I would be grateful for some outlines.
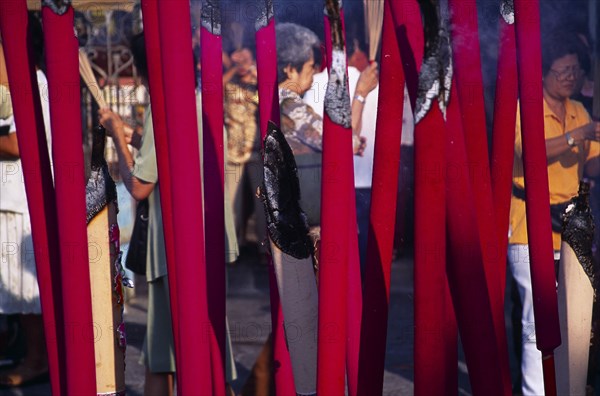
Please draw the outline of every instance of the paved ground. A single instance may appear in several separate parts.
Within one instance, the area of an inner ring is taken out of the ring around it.
[[[228,314],[238,374],[238,378],[233,385],[236,391],[240,390],[259,351],[270,330],[270,319],[267,268],[254,260],[246,259],[234,265],[228,266],[229,287],[228,294]],[[413,395],[413,383],[412,342],[413,336],[412,265],[411,257],[393,262],[390,315],[384,384],[384,395]],[[145,289],[142,282],[136,289],[136,295],[127,305],[126,316],[128,343],[127,356],[126,379],[128,395],[139,396],[143,394],[144,367],[137,363],[145,330],[147,298]],[[0,396],[19,395],[49,395],[49,385],[45,384],[19,389],[0,391]],[[459,364],[459,395],[470,395],[466,366],[462,360]]]

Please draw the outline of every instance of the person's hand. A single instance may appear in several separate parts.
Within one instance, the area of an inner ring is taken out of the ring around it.
[[[248,74],[256,75],[256,69],[251,51],[247,48],[243,48],[232,53],[231,58],[233,65],[236,69],[236,73],[241,76],[244,76]]]
[[[570,132],[571,135],[575,140],[577,144],[581,143],[586,140],[600,141],[600,122],[594,121],[577,128]]]
[[[139,150],[141,146],[141,140],[143,132],[143,127],[140,125],[133,128],[126,124],[124,124],[123,130],[124,134],[125,142],[135,148]]]
[[[600,141],[600,122],[597,121],[593,121],[592,123],[594,126],[595,137],[594,140],[596,141]]]
[[[377,62],[374,61],[362,71],[358,80],[355,92],[358,95],[365,97],[377,86],[378,82],[378,74],[379,76],[378,66]]]
[[[99,115],[99,121],[102,126],[106,129],[107,135],[113,138],[117,137],[120,133],[124,135],[124,124],[120,116],[109,109],[100,109],[98,113]]]
[[[353,147],[354,155],[362,157],[366,148],[367,144],[367,138],[363,136],[361,136],[353,135]]]

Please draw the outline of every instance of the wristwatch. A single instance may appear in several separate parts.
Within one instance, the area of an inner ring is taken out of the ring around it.
[[[568,131],[565,135],[566,141],[567,139],[567,144],[571,147],[577,146],[575,140]]]
[[[355,94],[354,99],[358,101],[359,102],[364,105],[366,101],[366,98],[363,96],[359,94]]]

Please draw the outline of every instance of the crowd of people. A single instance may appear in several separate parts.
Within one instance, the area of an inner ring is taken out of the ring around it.
[[[580,180],[590,177],[598,190],[600,178],[600,123],[592,120],[586,106],[571,98],[582,95],[589,98],[589,81],[592,76],[589,55],[581,39],[567,31],[544,38],[543,54],[544,119],[551,205],[561,204],[576,196]],[[258,109],[257,71],[252,48],[241,47],[223,54],[224,112],[226,148],[225,188],[226,194],[226,248],[228,253],[239,251],[243,258],[266,264],[269,253],[263,204],[255,192],[263,180],[263,170]],[[168,278],[151,110],[149,106],[146,112],[140,137],[126,134],[125,122],[115,113],[107,109],[99,110],[98,120],[115,143],[122,182],[135,200],[149,199],[148,250],[146,276],[149,291],[147,329],[141,362],[146,366],[145,395],[172,395],[175,369],[174,349],[170,318]],[[10,110],[3,107],[0,116],[0,242],[2,249],[0,268],[0,315],[18,314],[27,341],[28,351],[21,363],[0,373],[0,386],[21,386],[48,375],[32,241],[22,173],[12,171],[20,168],[16,126]],[[279,99],[282,130],[298,164],[303,208],[306,212],[312,236],[318,239],[320,216],[319,183],[302,173],[321,166],[323,123],[323,107],[328,75],[322,64],[321,43],[317,35],[305,27],[292,23],[277,23],[277,36]],[[348,54],[348,70],[351,101],[357,224],[361,266],[365,264],[378,98],[378,63],[367,59],[358,40],[354,40]],[[511,205],[508,256],[509,269],[517,284],[522,306],[522,393],[527,396],[544,394],[541,355],[536,348],[525,209],[521,125],[517,115],[512,201]],[[147,87],[148,68],[142,32],[130,40],[137,73]],[[403,127],[403,144],[410,147],[414,125],[409,101],[405,100]],[[49,152],[51,148],[48,101],[43,101]],[[197,86],[198,131],[202,142],[201,93]],[[561,239],[559,230],[553,230],[554,252],[558,260]],[[0,89],[6,89],[7,83],[3,69],[4,59],[0,56]],[[37,75],[40,86],[46,84],[40,54]],[[236,376],[233,365],[229,364],[226,379],[230,384]],[[237,254],[227,254],[227,263],[239,259]],[[268,363],[258,363],[254,366],[270,371]],[[269,375],[260,376],[253,371],[253,375],[269,382]],[[233,363],[233,354],[229,347],[227,359]],[[600,218],[596,200],[595,217]],[[260,357],[270,360],[268,354]]]

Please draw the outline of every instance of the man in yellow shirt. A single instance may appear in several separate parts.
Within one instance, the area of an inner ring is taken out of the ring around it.
[[[553,34],[545,44],[542,63],[543,74],[544,120],[547,158],[548,162],[549,196],[551,205],[564,203],[577,194],[579,183],[584,175],[593,176],[600,174],[600,123],[592,122],[589,115],[581,103],[569,99],[575,92],[578,80],[583,74],[579,63],[585,54],[576,38],[563,34]],[[541,354],[536,348],[536,344],[528,244],[524,195],[524,181],[520,117],[517,113],[515,152],[513,175],[513,194],[511,202],[508,259],[511,272],[516,281],[523,306],[522,323],[522,362],[521,366],[523,395],[544,395],[544,390]],[[556,260],[560,249],[560,232],[553,230],[553,244]]]

